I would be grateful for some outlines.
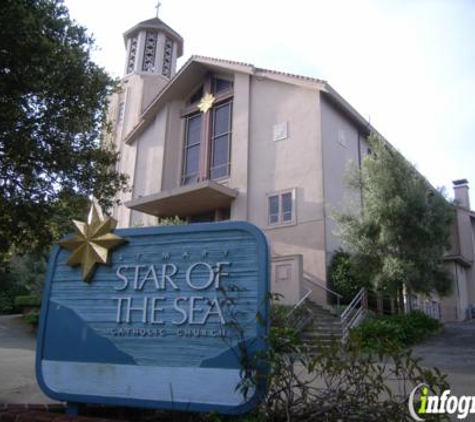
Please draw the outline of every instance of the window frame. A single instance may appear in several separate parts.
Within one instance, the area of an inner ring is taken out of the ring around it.
[[[231,148],[232,144],[233,108],[233,100],[231,99],[214,106],[211,110],[212,111],[211,122],[211,129],[209,135],[209,163],[207,171],[209,180],[221,180],[229,178],[231,170]],[[226,163],[215,166],[213,166],[213,158],[215,146],[215,140],[223,136],[227,136],[227,159]],[[215,136],[214,130],[216,110],[225,106],[229,106],[228,115],[228,130]],[[212,177],[212,171],[218,168],[221,168],[226,167],[226,175],[217,177]]]
[[[184,139],[183,143],[182,154],[182,167],[180,177],[180,185],[186,185],[191,183],[185,183],[185,180],[196,175],[196,181],[199,181],[200,177],[201,138],[201,133],[200,134],[199,141],[194,143],[190,145],[187,141],[189,132],[189,121],[194,118],[198,116],[200,117],[200,133],[202,131],[202,127],[203,121],[202,117],[199,113],[195,113],[185,117]],[[198,146],[199,150],[198,157],[198,169],[196,173],[188,174],[185,173],[186,168],[188,163],[188,155],[187,151],[196,146]]]
[[[297,223],[296,214],[297,216],[296,203],[296,191],[295,187],[290,189],[282,190],[273,192],[266,194],[267,206],[266,208],[267,212],[267,225],[269,228],[295,225]],[[284,220],[284,196],[290,194],[291,200],[291,218],[288,220]],[[278,198],[278,209],[277,214],[271,214],[271,208],[270,203],[271,199],[276,197]],[[271,217],[277,215],[277,222],[271,222]]]
[[[181,186],[192,184],[194,182],[185,183],[187,178],[184,172],[187,161],[187,151],[188,130],[187,125],[189,119],[198,114],[202,116],[201,123],[199,171],[196,183],[206,180],[222,181],[228,180],[231,174],[231,157],[233,125],[234,81],[230,78],[214,74],[210,74],[194,88],[185,103],[185,107],[180,114],[183,121],[183,127],[180,181]],[[211,177],[213,156],[214,140],[225,134],[228,138],[228,163],[214,167],[217,168],[226,166],[227,174],[216,178]],[[229,129],[227,132],[215,137],[213,133],[214,131],[214,118],[216,110],[228,104],[230,105],[229,116]],[[215,100],[212,108],[205,113],[201,112],[198,107],[199,101],[190,103],[190,99],[202,88],[203,94],[208,92],[213,94]],[[213,93],[216,79],[227,80],[231,82],[231,87],[216,94]]]

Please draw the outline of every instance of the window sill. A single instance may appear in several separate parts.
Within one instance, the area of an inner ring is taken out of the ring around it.
[[[296,226],[297,225],[297,221],[293,220],[292,221],[284,223],[280,223],[269,225],[269,224],[263,229],[267,230],[271,230],[284,228]]]
[[[212,179],[209,179],[217,183],[228,186],[229,185],[230,177],[228,176],[224,176],[224,177]]]

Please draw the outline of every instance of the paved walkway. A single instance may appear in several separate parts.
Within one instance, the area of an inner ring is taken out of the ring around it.
[[[54,403],[43,394],[37,385],[34,368],[35,362],[35,337],[28,326],[24,324],[20,316],[0,316],[0,403]],[[449,380],[453,394],[462,395],[475,395],[475,321],[470,322],[446,324],[441,334],[413,348],[414,355],[422,358],[422,366],[439,368],[442,372],[448,374]]]
[[[455,323],[445,324],[442,332],[438,335],[414,347],[413,352],[414,356],[422,358],[421,366],[428,367],[437,367],[443,373],[447,374],[451,389],[452,394],[475,396],[475,321]]]
[[[55,403],[42,393],[36,382],[35,371],[35,337],[28,325],[24,324],[21,316],[17,315],[11,316],[0,316],[0,403]]]

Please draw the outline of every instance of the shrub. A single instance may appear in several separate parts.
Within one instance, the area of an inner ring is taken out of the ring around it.
[[[275,326],[270,330],[270,351],[261,357],[269,365],[268,392],[259,408],[244,419],[249,422],[274,421],[376,421],[394,421],[411,420],[408,414],[407,399],[410,391],[421,382],[427,383],[440,393],[449,387],[445,376],[436,369],[425,369],[420,367],[416,358],[412,357],[411,352],[387,345],[387,356],[383,359],[372,353],[362,353],[361,343],[351,338],[345,347],[337,339],[327,343],[315,342],[310,350],[292,330],[286,332]],[[395,337],[403,338],[403,329],[391,320],[374,320],[370,322],[379,330],[386,335],[388,328]],[[287,316],[287,326],[294,325],[292,319]],[[448,420],[445,415],[438,415],[437,420]],[[288,346],[282,349],[282,343]],[[416,315],[418,321],[423,319]]]
[[[21,295],[23,296],[19,296],[15,297],[14,303],[16,307],[37,307],[41,306],[41,299],[35,295]]]
[[[34,309],[29,312],[24,316],[24,320],[29,324],[35,327],[38,325],[39,321],[40,313],[38,309]]]
[[[440,322],[419,311],[415,311],[408,314],[403,314],[369,319],[351,331],[351,337],[354,341],[358,342],[364,350],[373,352],[386,353],[394,348],[401,349],[421,341],[431,336],[438,331],[443,326]]]
[[[346,252],[339,250],[333,255],[330,266],[329,273],[329,280],[330,284],[334,290],[343,296],[343,303],[349,303],[359,291],[363,287],[369,287],[368,283],[359,276],[358,272],[352,262],[350,255]]]
[[[9,293],[10,292],[0,291],[0,314],[7,314],[12,312],[13,310],[13,299]]]

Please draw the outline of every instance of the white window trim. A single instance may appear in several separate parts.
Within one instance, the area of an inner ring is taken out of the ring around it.
[[[296,215],[297,215],[296,198],[296,188],[289,189],[271,192],[266,194],[266,210],[267,226],[268,228],[292,226],[297,224],[297,220]],[[287,221],[283,221],[282,200],[282,196],[287,193],[291,193],[292,203],[292,216],[291,220]],[[269,198],[274,196],[279,196],[279,207],[278,222],[274,223],[270,223],[270,219]]]

